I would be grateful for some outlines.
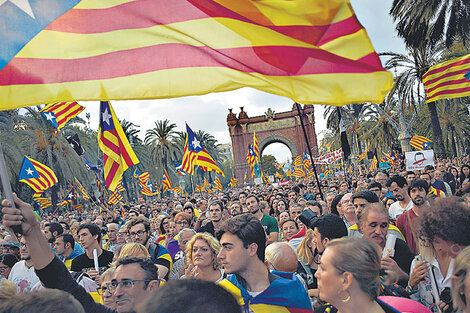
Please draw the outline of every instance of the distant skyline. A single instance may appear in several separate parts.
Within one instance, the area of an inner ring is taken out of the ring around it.
[[[154,127],[154,121],[167,119],[176,124],[178,131],[185,131],[185,121],[194,130],[202,130],[213,135],[221,144],[231,142],[226,121],[229,107],[233,109],[234,113],[238,113],[242,105],[249,116],[256,116],[264,114],[269,107],[276,112],[282,112],[291,110],[293,101],[287,98],[267,93],[250,88],[244,88],[234,91],[204,95],[169,99],[151,100],[111,101],[118,119],[125,119],[140,126],[139,138],[144,139],[146,130]],[[401,53],[406,51],[402,40],[396,36],[395,29],[391,18],[388,13],[393,0],[350,0],[360,22],[365,28],[377,53],[391,51]],[[98,122],[99,103],[95,101],[86,102],[80,101],[80,104],[87,108],[79,116],[85,119],[85,114],[90,112],[90,127],[97,130]],[[290,152],[287,147],[281,144],[272,144],[265,149],[264,154],[273,154],[278,160],[283,162],[290,158]],[[315,105],[315,122],[317,134],[326,128],[326,122],[323,118],[323,105]]]

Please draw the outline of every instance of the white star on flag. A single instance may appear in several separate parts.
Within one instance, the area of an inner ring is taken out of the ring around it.
[[[33,175],[33,170],[31,168],[29,168],[27,169],[26,170],[28,177],[29,175]]]
[[[192,145],[195,150],[197,147],[201,148],[200,144],[200,140],[199,142],[195,137],[193,141],[192,140]]]
[[[30,4],[28,0],[0,0],[0,6],[1,6],[8,1],[15,5],[16,6],[24,12],[30,16],[34,19],[36,19],[34,15],[33,11]]]
[[[52,121],[54,117],[52,113],[53,112],[49,112],[45,113],[45,116],[48,121]]]
[[[107,107],[104,112],[102,114],[102,118],[105,123],[106,121],[106,124],[110,125],[110,120],[111,116],[108,112]]]

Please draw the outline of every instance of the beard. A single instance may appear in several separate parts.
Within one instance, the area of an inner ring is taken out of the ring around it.
[[[412,201],[415,205],[420,206],[424,204],[425,200],[425,198],[420,196],[416,196],[415,198],[412,198]]]
[[[29,255],[23,257],[22,255],[20,259],[23,260],[27,261],[31,260],[31,256]]]
[[[48,239],[48,241],[50,244],[54,243],[56,238],[53,236],[52,237]]]

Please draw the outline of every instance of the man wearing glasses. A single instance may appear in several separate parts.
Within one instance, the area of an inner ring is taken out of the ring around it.
[[[150,237],[151,233],[150,228],[150,222],[146,218],[142,216],[138,216],[130,220],[128,230],[129,234],[129,238],[131,242],[141,244],[146,247],[150,255],[150,261],[157,265],[159,273],[159,277],[168,280],[170,269],[171,271],[172,261],[171,256],[166,248],[158,243],[154,242],[151,242]]]
[[[18,209],[11,208],[11,203],[7,199],[2,202],[4,215],[3,222],[5,226],[21,225],[23,233],[23,244],[27,244],[35,270],[39,278],[46,288],[59,289],[71,293],[82,305],[85,312],[108,313],[116,312],[120,313],[136,311],[136,306],[141,303],[154,290],[159,287],[158,271],[152,262],[138,258],[125,258],[118,261],[111,283],[105,286],[111,291],[116,302],[116,311],[95,302],[91,296],[73,279],[65,266],[55,255],[41,230],[30,205],[21,201],[15,195],[15,202]]]

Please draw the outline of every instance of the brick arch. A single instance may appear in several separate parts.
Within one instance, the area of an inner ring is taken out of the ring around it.
[[[297,150],[297,148],[293,140],[281,134],[277,134],[276,133],[265,136],[260,142],[259,140],[259,145],[260,155],[261,155],[265,148],[272,143],[281,143],[286,145],[289,149],[292,155],[292,156],[296,156],[299,154]]]
[[[253,143],[253,134],[256,133],[259,148],[261,153],[269,143],[278,142],[285,144],[290,150],[294,158],[308,149],[305,140],[300,121],[302,120],[305,126],[308,140],[314,156],[318,155],[317,141],[315,131],[314,107],[310,105],[304,106],[301,110],[301,117],[299,117],[295,103],[291,111],[276,113],[269,108],[264,115],[251,117],[241,107],[238,116],[229,109],[229,113],[227,117],[227,122],[232,142],[232,149],[233,153],[235,174],[242,183],[245,174],[250,170],[246,158],[249,144]],[[253,182],[250,176],[247,182]]]

